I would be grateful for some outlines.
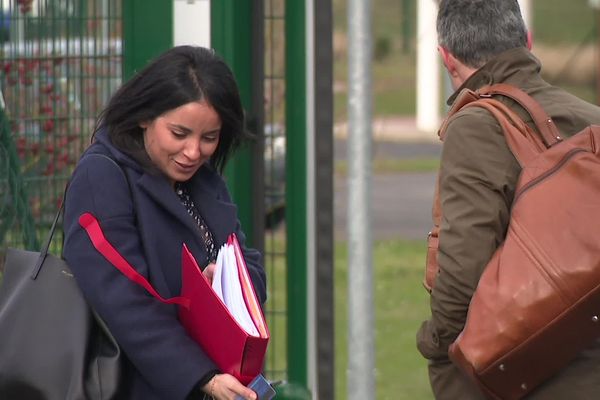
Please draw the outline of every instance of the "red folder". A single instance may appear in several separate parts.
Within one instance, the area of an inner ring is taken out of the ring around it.
[[[190,308],[180,307],[179,312],[180,320],[192,338],[199,343],[207,354],[217,365],[221,370],[234,376],[246,385],[255,377],[261,373],[269,339],[269,333],[260,308],[252,310],[254,304],[258,306],[258,301],[247,271],[243,257],[238,257],[241,253],[234,235],[228,242],[234,245],[237,260],[238,276],[242,285],[242,290],[246,303],[260,336],[251,336],[238,324],[221,299],[216,295],[207,279],[202,273],[196,261],[184,244],[182,252],[182,296],[190,299]]]
[[[168,299],[161,297],[146,279],[134,269],[106,239],[95,217],[89,213],[84,213],[79,220],[80,225],[85,229],[95,248],[112,264],[131,280],[143,287],[153,296],[162,302],[179,305],[179,319],[190,335],[217,365],[221,371],[233,375],[245,385],[261,373],[270,335],[238,242],[234,233],[228,239],[228,244],[234,247],[238,272],[244,300],[260,336],[251,336],[238,324],[225,305],[214,291],[184,243],[182,251],[182,289],[181,296]]]

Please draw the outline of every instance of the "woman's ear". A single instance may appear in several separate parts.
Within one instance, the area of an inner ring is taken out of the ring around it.
[[[140,122],[139,125],[141,129],[142,127],[142,130],[146,130],[147,128],[150,124],[148,121],[143,121],[145,122]]]

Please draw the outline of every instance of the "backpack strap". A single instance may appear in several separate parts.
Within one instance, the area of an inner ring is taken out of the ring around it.
[[[542,137],[545,144],[548,148],[562,141],[560,134],[555,124],[538,102],[522,90],[514,86],[503,83],[500,83],[482,88],[477,92],[480,97],[488,97],[492,95],[503,95],[515,101],[529,113],[533,120],[537,129]]]
[[[526,125],[516,112],[512,111],[509,107],[497,100],[490,98],[485,98],[468,104],[464,107],[480,107],[485,109],[493,115],[495,119],[499,122],[507,143],[512,153],[522,167],[528,164],[540,153],[546,150],[546,146],[535,132]]]
[[[466,89],[460,93],[441,126],[438,132],[440,139],[444,140],[446,130],[455,113],[466,107],[480,107],[486,109],[499,123],[511,151],[521,166],[527,164],[548,147],[554,145],[562,140],[554,123],[535,100],[521,90],[509,85],[497,84],[483,89],[477,92]],[[437,256],[439,244],[439,235],[442,218],[441,201],[439,196],[440,178],[438,173],[433,201],[432,212],[433,227],[428,235],[428,248],[425,274],[423,285],[429,293],[433,290],[435,279],[439,272]],[[530,113],[542,137],[532,130],[522,119],[518,114],[503,103],[490,97],[493,94],[500,94],[514,99]],[[555,131],[557,136],[548,136],[554,134]]]

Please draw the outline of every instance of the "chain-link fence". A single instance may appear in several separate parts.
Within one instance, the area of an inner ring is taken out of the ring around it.
[[[110,95],[121,82],[122,47],[121,34],[121,0],[0,0],[0,86],[3,96],[2,107],[3,129],[0,136],[0,251],[9,245],[37,249],[44,238],[61,201],[67,180],[83,150],[89,144],[96,118]]]
[[[271,339],[265,368],[268,376],[271,380],[287,379],[287,326],[286,281],[287,277],[286,266],[287,246],[283,226],[283,219],[285,212],[285,55],[285,0],[264,0],[264,30],[265,34],[264,75],[265,156],[265,203],[266,217],[265,248],[264,261],[269,283],[269,299],[266,312],[271,332]]]

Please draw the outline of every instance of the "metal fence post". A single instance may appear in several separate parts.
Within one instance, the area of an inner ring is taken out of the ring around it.
[[[374,360],[372,250],[370,189],[372,170],[371,161],[372,135],[372,81],[371,72],[372,50],[371,26],[372,6],[369,0],[350,0],[348,4],[348,41],[349,45],[348,106],[349,126],[348,149],[348,181],[349,185],[348,220],[348,316],[349,329],[348,340],[348,399],[375,399],[375,373]]]
[[[307,358],[308,351],[307,334],[307,233],[307,204],[306,187],[307,183],[306,160],[307,149],[306,98],[306,31],[305,1],[297,0],[286,0],[285,5],[285,21],[286,43],[285,47],[286,105],[286,220],[288,251],[287,259],[288,333],[288,377],[290,381],[300,384],[306,387],[308,383]]]

